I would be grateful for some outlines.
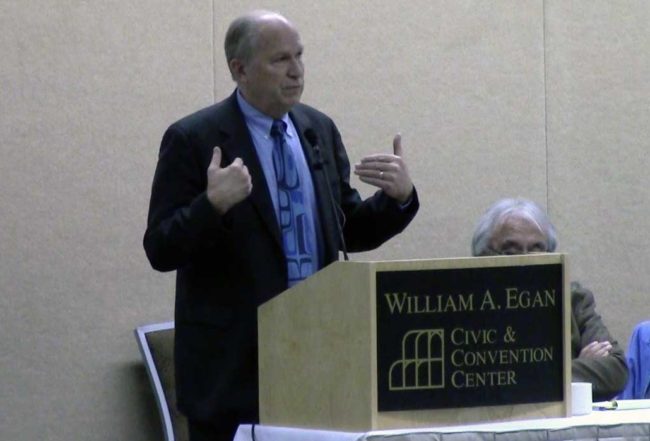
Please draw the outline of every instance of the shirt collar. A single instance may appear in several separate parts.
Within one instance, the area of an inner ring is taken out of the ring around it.
[[[252,129],[260,131],[268,136],[270,133],[272,123],[274,119],[256,109],[249,103],[246,100],[239,89],[237,89],[237,98],[239,106],[244,116],[247,125]],[[294,136],[294,131],[291,130],[292,126],[289,115],[290,114],[286,113],[280,118],[287,125],[287,134],[290,138]]]

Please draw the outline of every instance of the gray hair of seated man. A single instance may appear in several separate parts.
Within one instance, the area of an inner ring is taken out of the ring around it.
[[[550,221],[544,210],[534,202],[530,200],[522,198],[506,198],[497,201],[485,211],[477,223],[472,240],[472,256],[480,256],[489,254],[490,243],[494,229],[506,215],[513,214],[521,214],[534,220],[541,228],[547,239],[547,252],[554,252],[557,246],[557,234],[555,228]]]

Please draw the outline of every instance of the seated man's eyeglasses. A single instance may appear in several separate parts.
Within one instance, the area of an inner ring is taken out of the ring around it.
[[[545,253],[549,251],[545,243],[536,243],[529,246],[522,246],[519,244],[503,244],[497,247],[490,246],[487,250],[488,251],[487,255],[517,255],[533,253]]]

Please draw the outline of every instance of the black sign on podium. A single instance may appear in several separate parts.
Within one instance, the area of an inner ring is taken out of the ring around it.
[[[563,283],[562,264],[408,271],[382,271],[376,273],[378,411],[386,411],[452,408],[562,401],[564,397],[563,367]]]

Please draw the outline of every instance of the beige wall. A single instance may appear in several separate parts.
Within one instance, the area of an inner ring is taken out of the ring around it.
[[[650,4],[645,1],[492,0],[332,1],[328,2],[167,0],[128,2],[0,0],[0,8],[0,306],[0,439],[160,440],[157,416],[131,329],[140,324],[171,319],[173,310],[173,274],[158,274],[149,268],[141,244],[151,181],[161,134],[172,121],[229,93],[234,86],[227,75],[221,45],[227,23],[241,12],[261,6],[282,11],[298,24],[306,47],[307,89],[303,100],[328,112],[338,123],[353,162],[366,153],[390,149],[393,132],[402,131],[407,160],[423,201],[420,213],[407,232],[381,249],[355,258],[392,259],[467,255],[474,221],[494,199],[512,194],[530,197],[546,206],[560,231],[560,248],[573,256],[573,274],[596,292],[599,307],[614,334],[626,345],[633,323],[650,317],[648,301],[650,242],[650,191],[646,151],[650,143]]]

